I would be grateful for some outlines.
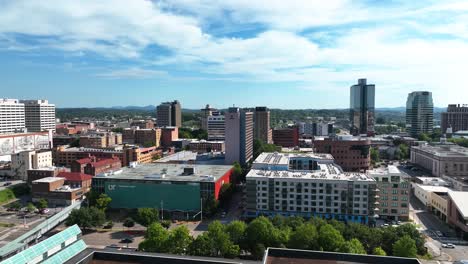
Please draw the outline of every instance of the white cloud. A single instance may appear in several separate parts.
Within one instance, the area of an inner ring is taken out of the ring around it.
[[[96,75],[96,76],[110,79],[139,79],[156,78],[154,77],[162,78],[166,78],[169,76],[167,72],[163,71],[144,69],[137,67],[130,67],[132,68],[113,70],[97,74]]]

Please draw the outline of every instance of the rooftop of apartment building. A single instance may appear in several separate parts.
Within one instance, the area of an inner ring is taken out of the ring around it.
[[[99,159],[93,156],[92,156],[85,158],[76,160],[77,163],[82,164],[86,164],[91,163],[92,166],[102,166],[109,165],[115,162],[120,162],[120,159],[117,157],[101,159]]]
[[[61,151],[66,152],[102,152],[117,153],[121,153],[123,150],[123,146],[114,146],[116,147],[106,148],[94,148],[78,147],[62,148]]]
[[[91,180],[93,176],[91,175],[86,174],[77,172],[60,172],[57,177],[62,178],[63,178],[68,181],[82,181]]]
[[[174,153],[174,154],[163,157],[157,160],[158,163],[164,163],[176,161],[193,161],[197,159],[197,154],[196,152],[188,151],[179,151],[181,152]]]
[[[288,179],[318,180],[317,179],[323,180],[356,181],[375,182],[375,179],[366,174],[362,173],[351,173],[343,172],[341,168],[334,164],[318,164],[319,168],[318,170],[310,171],[282,171],[264,170],[260,170],[254,169],[250,170],[246,177],[248,178],[255,177],[265,178]]]
[[[435,156],[444,157],[461,157],[468,158],[468,148],[462,147],[455,144],[444,142],[442,143],[426,144],[420,144],[417,146],[410,147],[413,149],[418,150],[435,155]]]
[[[289,160],[293,158],[308,158],[315,159],[318,161],[333,161],[334,159],[332,155],[330,154],[314,153],[310,152],[306,153],[290,153],[268,152],[264,152],[257,157],[253,163],[255,164],[278,165],[289,165]]]
[[[155,180],[159,181],[163,180],[167,181],[196,182],[206,181],[204,182],[212,182],[216,181],[232,169],[232,166],[224,165],[195,165],[177,164],[155,163],[144,164],[133,167],[127,167],[122,169],[120,173],[116,174],[111,173],[95,177],[100,177],[114,179],[141,180]]]
[[[405,176],[410,177],[399,170],[397,166],[391,165],[387,167],[380,167],[372,170],[368,170],[367,173],[375,177],[382,176],[392,175]]]

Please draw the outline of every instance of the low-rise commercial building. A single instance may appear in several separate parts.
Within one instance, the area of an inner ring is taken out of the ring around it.
[[[367,175],[358,173],[344,173],[339,166],[332,163],[328,158],[314,157],[310,155],[298,156],[287,156],[282,154],[270,153],[261,155],[255,161],[251,170],[246,177],[247,181],[246,185],[247,199],[246,217],[256,217],[260,215],[298,215],[306,217],[321,217],[346,221],[364,223],[374,223],[375,217],[378,212],[377,192],[376,181]]]
[[[409,176],[403,173],[395,166],[390,166],[384,169],[378,169],[367,171],[368,175],[376,180],[378,189],[380,190],[379,195],[379,214],[380,218],[397,221],[401,220],[405,221],[409,219],[409,205],[411,186]]]
[[[30,186],[31,185],[33,181],[49,177],[55,177],[61,172],[65,172],[68,170],[65,168],[55,167],[50,167],[42,168],[38,169],[34,169],[28,170],[27,175],[27,182]]]
[[[78,172],[60,172],[57,177],[64,178],[65,180],[64,184],[71,187],[72,188],[80,188],[86,193],[91,190],[91,185],[93,176],[91,175],[86,174]]]
[[[446,182],[451,189],[455,191],[464,191],[468,192],[468,177],[466,176],[444,176],[446,175],[442,176],[443,180],[446,181]]]
[[[81,159],[74,161],[71,165],[71,172],[77,172],[86,174],[94,176],[101,174],[120,170],[122,166],[119,158],[115,156],[111,158],[99,159],[93,156],[89,156],[91,157]]]
[[[151,163],[156,157],[160,157],[163,155],[163,151],[155,147],[143,148],[132,146],[109,148],[104,149],[90,148],[66,148],[62,146],[54,150],[54,161],[57,166],[61,166],[70,167],[75,160],[86,158],[90,156],[94,156],[98,159],[106,159],[115,157],[119,158],[123,166],[129,166],[130,162],[145,163]]]
[[[437,177],[415,177],[413,182],[423,185],[438,186],[442,186],[449,187],[450,185],[450,183],[441,178]]]
[[[193,141],[189,143],[189,149],[194,152],[200,153],[215,152],[224,152],[225,150],[225,145],[224,141],[216,141],[196,140],[198,141]]]
[[[450,190],[449,188],[442,186],[433,186],[429,185],[413,184],[412,188],[414,189],[414,193],[415,197],[423,203],[429,211],[433,212],[437,216],[443,221],[447,221],[448,205],[447,195]]]
[[[65,184],[66,179],[61,177],[47,177],[32,182],[31,194],[33,203],[45,198],[50,206],[58,205],[56,206],[70,205],[82,199],[85,192],[81,187],[72,187]]]
[[[419,144],[421,145],[411,147],[411,162],[424,168],[431,172],[433,176],[440,177],[444,175],[453,176],[464,176],[468,174],[468,149],[451,143],[441,142],[442,143],[428,144]]]
[[[448,200],[448,223],[456,229],[458,233],[460,233],[463,238],[466,239],[468,238],[468,203],[465,201],[468,201],[468,192],[450,191],[448,194],[449,199]]]
[[[144,129],[134,128],[135,127],[131,128],[124,129],[123,134],[123,142],[129,144],[135,144],[147,146],[154,146],[159,147],[161,144],[161,136],[162,134],[161,129],[157,128],[152,128]]]
[[[230,182],[232,174],[232,166],[218,165],[190,165],[168,164],[158,164],[154,163],[128,168],[123,168],[122,172],[118,174],[109,174],[105,176],[97,176],[93,178],[92,188],[96,191],[107,194],[112,200],[110,208],[126,208],[130,209],[148,207],[172,212],[174,218],[186,219],[188,215],[194,215],[200,212],[202,204],[211,199],[218,199],[221,186]]]
[[[314,137],[314,147],[317,153],[328,153],[333,156],[337,164],[341,166],[346,171],[363,171],[368,170],[371,164],[370,151],[371,142],[367,137],[339,136],[333,137]]]

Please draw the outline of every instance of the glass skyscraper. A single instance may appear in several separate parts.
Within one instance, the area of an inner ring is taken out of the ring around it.
[[[364,134],[369,135],[373,135],[374,133],[375,99],[375,84],[367,84],[366,79],[359,79],[357,84],[350,87],[350,117],[351,125],[350,132],[354,135]]]
[[[433,101],[431,92],[423,91],[416,91],[418,92],[413,92],[408,95],[407,103],[406,108],[406,124],[407,132],[409,132],[412,137],[418,137],[422,133],[432,133],[433,129]]]

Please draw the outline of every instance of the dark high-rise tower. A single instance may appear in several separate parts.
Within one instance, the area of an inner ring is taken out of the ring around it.
[[[268,108],[266,107],[256,107],[255,109],[254,120],[255,125],[254,128],[254,137],[256,140],[260,140],[261,142],[271,144],[272,142],[272,131],[270,125],[270,112]]]
[[[357,84],[350,87],[350,117],[351,125],[350,132],[354,135],[362,134],[373,135],[374,133],[374,126],[375,104],[375,84],[367,84],[366,79],[359,79]]]
[[[181,127],[182,123],[181,112],[181,105],[179,101],[176,100],[172,102],[166,102],[162,103],[158,106],[157,107],[157,125],[161,127],[166,126],[168,126]]]

